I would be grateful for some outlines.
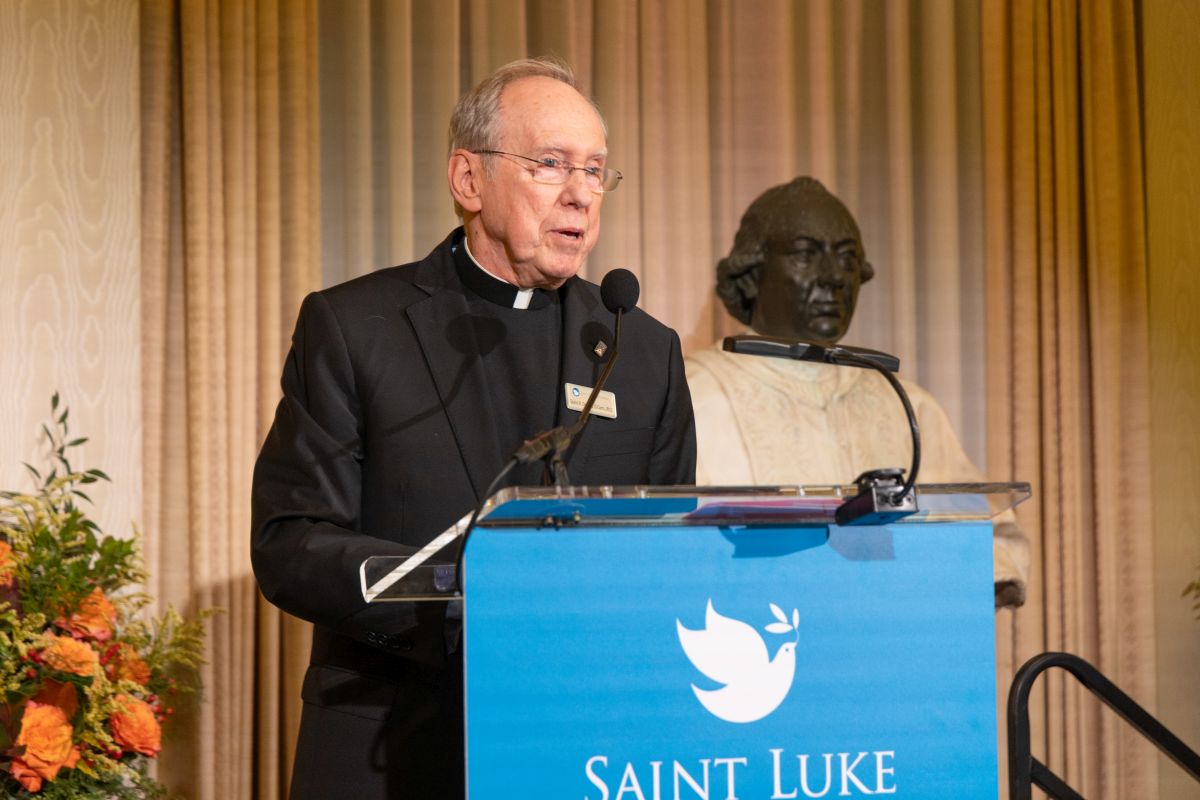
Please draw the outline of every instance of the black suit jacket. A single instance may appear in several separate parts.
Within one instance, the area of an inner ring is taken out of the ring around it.
[[[438,784],[461,767],[461,754],[439,758],[433,750],[461,747],[461,719],[455,719],[460,666],[444,645],[445,603],[365,605],[360,592],[358,566],[370,555],[409,555],[471,510],[511,453],[511,443],[536,432],[510,430],[489,412],[489,398],[513,388],[488,383],[478,353],[496,344],[480,318],[471,316],[451,251],[457,230],[421,262],[379,271],[308,296],[302,306],[282,377],[283,396],[256,465],[253,490],[252,563],[261,591],[274,605],[314,623],[314,644],[303,692],[305,703],[292,797],[317,797],[356,786],[348,773],[321,785],[331,772],[368,771],[381,781],[358,789],[390,797],[454,796],[454,792],[399,788]],[[593,417],[567,458],[575,485],[689,484],[695,481],[694,423],[677,334],[637,309],[623,318],[621,355],[605,387],[617,396],[618,418]],[[613,321],[594,285],[574,277],[563,288],[562,382],[593,386],[604,362],[593,352],[599,339],[611,344]],[[558,424],[578,418],[558,399]],[[445,731],[415,725],[420,718]]]

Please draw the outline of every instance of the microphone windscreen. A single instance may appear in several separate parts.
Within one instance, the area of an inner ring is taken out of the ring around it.
[[[628,313],[636,306],[640,293],[640,285],[636,276],[627,269],[618,268],[608,272],[603,279],[601,285],[601,296],[604,306],[612,313],[617,313],[618,309],[623,313]]]

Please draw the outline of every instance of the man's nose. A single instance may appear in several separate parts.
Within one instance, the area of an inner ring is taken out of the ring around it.
[[[594,202],[597,196],[587,185],[587,174],[582,170],[576,169],[571,171],[566,182],[563,186],[562,197],[563,202],[569,205],[580,208],[587,208]]]

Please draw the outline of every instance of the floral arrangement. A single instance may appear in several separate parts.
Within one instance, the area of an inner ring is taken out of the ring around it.
[[[79,505],[92,502],[81,487],[109,478],[99,469],[73,470],[66,452],[87,439],[68,439],[68,412],[55,393],[51,403],[53,423],[42,427],[52,453],[47,475],[25,463],[37,487],[32,493],[0,492],[0,681],[4,694],[0,704],[0,789],[7,798],[144,798],[165,796],[165,788],[149,775],[148,768],[161,749],[161,726],[172,716],[179,691],[197,689],[207,611],[188,622],[172,609],[155,618],[146,613],[151,598],[136,589],[146,578],[135,540],[105,536]]]

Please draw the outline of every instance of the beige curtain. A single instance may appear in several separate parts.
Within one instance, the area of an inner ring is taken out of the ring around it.
[[[1062,649],[1086,658],[1143,705],[1154,707],[1153,561],[1149,474],[1148,332],[1142,152],[1137,53],[1137,19],[1134,1],[986,0],[983,11],[986,154],[989,463],[993,474],[1032,481],[1034,496],[1017,514],[1033,543],[1035,567],[1026,607],[1014,616],[1002,615],[997,634],[998,650],[1008,674],[1036,652]],[[1155,750],[1056,671],[1044,678],[1032,707],[1034,753],[1088,798],[1155,797]]]
[[[680,331],[687,351],[707,346],[736,327],[713,295],[715,263],[729,250],[742,212],[761,191],[802,174],[813,174],[844,199],[859,221],[877,278],[865,287],[849,342],[899,353],[906,375],[935,391],[978,463],[984,460],[981,136],[977,8],[950,0],[874,3],[857,0],[670,0],[654,3],[614,0],[516,0],[445,3],[368,0],[324,0],[321,5],[323,271],[327,284],[423,256],[457,223],[445,187],[446,122],[461,92],[504,62],[529,55],[556,54],[570,62],[608,117],[611,161],[627,175],[620,190],[606,199],[603,234],[585,272],[595,281],[616,265],[630,268],[642,278],[642,306]]]
[[[317,284],[319,271],[316,51],[316,8],[313,3],[236,0],[167,3],[148,0],[141,3],[143,190],[142,268],[145,526],[159,535],[146,543],[155,596],[190,611],[213,606],[224,610],[210,624],[204,698],[174,726],[184,740],[164,752],[159,775],[195,798],[279,797],[289,737],[283,733],[294,713],[298,686],[285,666],[303,660],[305,628],[285,621],[259,599],[250,571],[247,540],[251,469],[277,397],[278,373],[300,297]]]

